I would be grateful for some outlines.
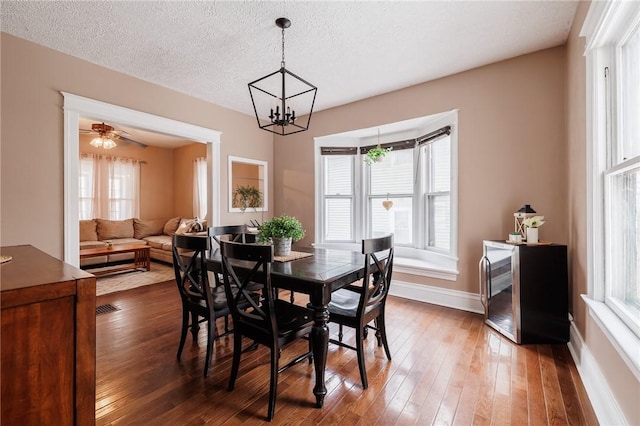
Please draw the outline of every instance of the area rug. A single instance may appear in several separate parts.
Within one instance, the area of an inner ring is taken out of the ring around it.
[[[97,296],[135,288],[167,281],[175,278],[173,267],[165,264],[151,262],[151,271],[127,271],[97,278],[96,291]]]

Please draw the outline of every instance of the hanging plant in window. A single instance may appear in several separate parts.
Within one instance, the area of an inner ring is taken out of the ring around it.
[[[378,128],[378,143],[376,147],[369,149],[364,159],[366,164],[371,165],[382,160],[393,148],[391,147],[386,148],[382,148],[380,144],[380,133]]]

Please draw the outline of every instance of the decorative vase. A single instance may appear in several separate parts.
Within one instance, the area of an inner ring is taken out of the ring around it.
[[[527,238],[527,243],[538,243],[538,228],[528,227],[527,228],[526,232]]]
[[[291,248],[292,238],[272,238],[273,242],[274,250],[274,256],[289,256],[291,252]]]

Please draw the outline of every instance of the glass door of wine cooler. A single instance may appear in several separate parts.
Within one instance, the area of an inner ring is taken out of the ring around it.
[[[492,241],[483,241],[483,256],[479,262],[481,299],[485,312],[485,322],[514,342],[520,343],[520,334],[518,316],[517,295],[518,287],[516,270],[518,266],[518,262],[516,254],[517,247],[511,244]]]

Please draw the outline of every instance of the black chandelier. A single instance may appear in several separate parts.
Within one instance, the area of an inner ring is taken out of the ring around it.
[[[318,88],[289,71],[285,67],[284,35],[285,29],[291,27],[291,21],[286,18],[278,18],[275,22],[278,27],[282,29],[282,57],[280,69],[248,84],[249,89],[255,114],[260,128],[281,135],[288,135],[304,131],[308,129]]]

